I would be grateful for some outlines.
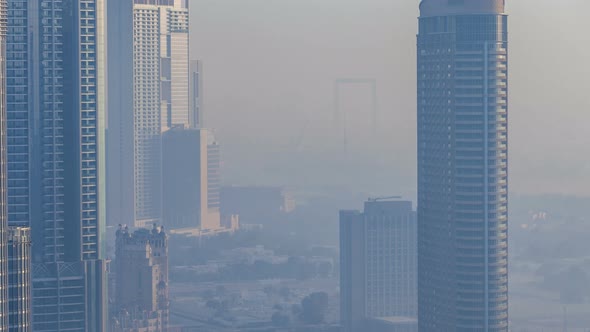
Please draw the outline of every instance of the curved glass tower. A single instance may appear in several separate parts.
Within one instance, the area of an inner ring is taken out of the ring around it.
[[[417,40],[418,86],[418,188],[419,329],[423,332],[432,331],[508,331],[507,195],[507,94],[507,17],[504,12],[505,0],[423,0],[420,6],[419,31]]]

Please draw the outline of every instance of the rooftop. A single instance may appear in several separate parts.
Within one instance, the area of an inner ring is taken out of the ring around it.
[[[413,317],[395,316],[393,317],[378,317],[372,318],[372,320],[393,325],[410,325],[417,324],[417,318]]]
[[[505,0],[422,0],[420,4],[420,17],[438,16],[457,15],[482,14],[504,14],[505,10]]]

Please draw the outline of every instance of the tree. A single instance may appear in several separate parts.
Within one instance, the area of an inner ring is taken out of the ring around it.
[[[284,301],[288,301],[290,299],[291,295],[291,290],[287,287],[285,286],[281,288],[280,287],[279,294]]]
[[[333,264],[330,262],[321,262],[319,265],[318,269],[318,273],[320,277],[325,278],[329,277],[332,273],[333,269]]]
[[[213,290],[209,289],[208,289],[204,291],[200,294],[205,300],[211,300],[215,298],[215,294]]]
[[[290,322],[290,316],[281,312],[275,312],[272,316],[271,320],[273,325],[279,327],[285,327],[289,326]]]
[[[216,296],[221,297],[226,296],[227,293],[227,289],[222,285],[218,285],[216,288],[215,292]]]
[[[585,298],[587,293],[586,294],[585,290],[589,282],[589,278],[586,272],[582,269],[578,267],[571,267],[563,273],[562,272],[560,295],[562,304],[579,304],[584,303]]]
[[[329,301],[329,297],[327,293],[323,292],[317,292],[305,297],[302,301],[302,310],[301,317],[302,321],[308,324],[319,324],[324,322],[326,313],[328,309]]]
[[[301,316],[302,312],[302,308],[300,304],[293,304],[291,308],[291,311],[293,315],[297,316]]]
[[[268,285],[263,288],[263,292],[268,296],[270,297],[271,296],[275,293],[275,288],[272,286]]]
[[[217,300],[213,299],[212,300],[208,300],[206,303],[206,307],[212,310],[216,311],[220,309],[221,307],[221,302]]]

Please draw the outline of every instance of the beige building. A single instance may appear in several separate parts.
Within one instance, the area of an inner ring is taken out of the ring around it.
[[[115,262],[116,284],[115,304],[116,312],[111,322],[111,332],[166,332],[169,320],[168,272],[168,239],[164,229],[154,226],[152,230],[142,229],[130,233],[127,227],[120,226],[116,235],[116,258]]]
[[[178,127],[167,131],[163,136],[163,161],[162,165],[163,173],[163,223],[170,229],[192,228],[210,232],[221,230],[220,203],[220,188],[221,184],[220,163],[220,146],[216,141],[212,132],[206,129],[194,129]]]
[[[142,227],[161,222],[162,212],[161,164],[162,158],[161,133],[175,126],[190,127],[191,115],[189,105],[189,21],[187,0],[134,0],[133,13],[133,78],[134,122],[134,191],[135,209],[134,226]]]

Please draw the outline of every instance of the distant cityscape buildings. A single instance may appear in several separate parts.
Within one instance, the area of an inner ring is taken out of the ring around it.
[[[8,5],[8,35],[6,47],[7,112],[9,116],[8,129],[8,207],[10,224],[31,227],[33,265],[31,270],[33,279],[33,330],[38,331],[106,331],[106,268],[103,255],[103,235],[105,224],[105,151],[104,146],[106,123],[106,69],[105,0],[62,1],[58,0],[9,0]],[[2,6],[4,17],[6,6]]]
[[[354,211],[340,211],[340,275],[341,321],[344,332],[368,331],[381,332],[417,332],[417,233],[416,214],[412,208],[412,203],[407,201],[373,199],[365,203],[364,212]]]
[[[127,227],[120,226],[116,233],[116,268],[115,313],[111,321],[111,332],[168,332],[169,319],[168,270],[168,238],[163,228],[154,225],[152,230],[140,229],[131,233]]]
[[[505,0],[475,0],[467,1],[423,0],[420,5],[417,72],[418,80],[418,196],[419,328],[421,332],[440,331],[475,331],[492,332],[508,331],[508,183],[507,179],[508,45],[507,16],[504,10]]]
[[[241,223],[254,224],[275,224],[277,220],[282,218],[295,210],[296,204],[293,193],[286,188],[278,186],[223,186],[221,189],[221,212],[223,216],[232,215],[238,215]]]
[[[289,223],[296,204],[292,193],[284,187],[222,186],[222,152],[213,130],[206,129],[203,111],[203,63],[190,57],[189,0],[0,0],[0,332],[170,332],[169,233],[179,238],[184,252],[211,246],[205,253],[186,258],[177,268],[190,283],[196,277],[210,281],[222,276],[224,282],[253,279],[332,277],[337,248],[312,247],[294,236],[308,225]],[[471,332],[508,332],[508,131],[508,24],[504,0],[421,0],[417,42],[418,212],[413,211],[412,202],[389,198],[368,199],[363,211],[340,211],[340,316],[343,332]],[[274,302],[269,322],[243,313],[249,329],[305,325],[308,330],[329,328],[329,294],[315,292],[294,305],[302,294],[273,281],[256,290]],[[230,299],[224,286],[202,295],[204,307],[215,317],[207,321],[188,316],[187,321],[222,326],[233,324],[230,307],[243,301],[247,294],[236,294]],[[377,80],[346,78],[334,81],[334,118],[345,147],[349,140],[344,111],[340,109],[341,88],[354,83],[370,87],[372,127],[377,130]],[[283,232],[283,222],[290,238],[274,248],[224,246],[243,222],[251,232],[235,242],[247,244],[272,225]],[[106,223],[117,225],[113,263],[106,255]],[[107,273],[113,271],[113,289],[108,297]],[[259,297],[253,292],[248,300],[255,304]],[[204,256],[215,251],[215,262]],[[226,232],[228,237],[212,238]]]

